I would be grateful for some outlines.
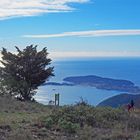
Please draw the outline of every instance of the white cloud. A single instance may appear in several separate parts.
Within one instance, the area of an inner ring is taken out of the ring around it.
[[[79,52],[74,51],[72,52],[50,52],[49,56],[54,59],[65,58],[76,58],[85,57],[83,58],[90,57],[140,57],[140,51],[136,52],[138,51],[97,51],[99,52],[95,51],[87,52],[85,51],[81,52],[83,51]]]
[[[70,32],[66,32],[57,34],[53,34],[39,35],[25,35],[22,37],[31,38],[49,38],[64,37],[69,37],[73,36],[80,37],[93,37],[108,36],[120,36],[135,35],[140,35],[140,29],[134,30],[128,29],[130,30],[94,30],[84,31]]]
[[[64,12],[73,10],[73,7],[69,6],[69,3],[82,3],[90,1],[88,0],[0,0],[0,20],[14,17],[31,16],[37,15],[45,13]]]

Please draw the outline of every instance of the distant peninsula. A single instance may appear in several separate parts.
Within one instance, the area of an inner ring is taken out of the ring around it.
[[[94,87],[98,89],[109,90],[114,90],[123,92],[134,93],[140,93],[140,87],[137,86],[136,87],[134,83],[128,80],[114,79],[110,78],[106,78],[98,76],[93,75],[90,75],[86,76],[77,76],[67,77],[62,80],[65,82],[61,83],[51,82],[44,84],[47,85],[64,86],[77,86],[75,85],[87,86]]]
[[[136,93],[140,92],[140,87],[136,86],[135,85],[133,82],[126,80],[113,79],[109,78],[105,78],[93,75],[88,75],[90,76],[79,76],[67,77],[63,79],[66,82],[70,82],[76,85],[80,85],[87,86],[96,87],[98,89],[113,90],[119,91],[123,92],[121,91],[127,92]]]

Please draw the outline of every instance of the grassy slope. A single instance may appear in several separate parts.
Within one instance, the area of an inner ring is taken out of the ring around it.
[[[103,108],[95,108],[91,106],[85,105],[86,106],[80,105],[74,106],[54,107],[50,107],[38,104],[38,103],[21,102],[14,99],[7,98],[1,97],[0,100],[0,140],[95,140],[127,140],[125,139],[134,140],[140,140],[140,114],[139,110],[135,110],[135,111],[129,114],[125,110],[121,109]]]

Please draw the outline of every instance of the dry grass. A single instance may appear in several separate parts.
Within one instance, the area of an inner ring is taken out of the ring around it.
[[[96,108],[85,104],[85,105],[66,106],[60,107],[51,107],[42,105],[37,103],[25,102],[18,101],[7,97],[0,97],[0,140],[140,140],[140,110],[136,109],[134,112],[128,113],[121,109],[103,108]]]

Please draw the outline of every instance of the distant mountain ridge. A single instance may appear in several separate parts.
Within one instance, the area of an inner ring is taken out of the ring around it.
[[[130,102],[133,98],[136,107],[140,107],[140,94],[135,95],[129,94],[119,94],[121,95],[117,95],[107,99],[103,101],[97,105],[98,107],[105,106],[103,107],[110,106],[115,108],[123,105],[126,104],[130,103]]]

